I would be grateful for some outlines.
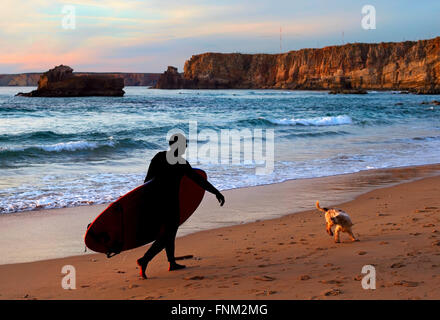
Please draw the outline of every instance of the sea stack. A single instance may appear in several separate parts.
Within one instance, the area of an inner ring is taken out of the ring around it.
[[[169,89],[192,88],[196,88],[193,83],[193,81],[189,81],[185,80],[182,73],[179,73],[177,68],[172,66],[168,66],[167,70],[162,74],[160,76],[154,88],[165,89]]]
[[[39,80],[37,89],[28,93],[18,93],[19,96],[36,97],[73,97],[96,96],[124,96],[124,79],[121,77],[114,77],[109,75],[95,74],[89,74],[85,75],[77,74],[73,74],[73,69],[68,66],[63,65],[59,65],[41,75]]]

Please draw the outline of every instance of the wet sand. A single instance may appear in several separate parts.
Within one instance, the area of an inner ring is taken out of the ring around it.
[[[224,191],[227,200],[224,207],[219,207],[213,195],[206,194],[202,203],[193,216],[183,225],[179,229],[178,236],[184,236],[195,232],[279,217],[298,212],[314,209],[314,204],[317,198],[327,206],[334,205],[352,200],[357,196],[378,187],[384,187],[435,175],[440,173],[440,164],[433,165],[362,171],[357,173],[318,178],[293,180],[275,184]],[[59,258],[84,254],[84,244],[83,237],[87,226],[108,205],[93,205],[69,208],[32,211],[13,214],[0,215],[0,265],[7,264]]]
[[[160,253],[147,268],[148,280],[140,280],[135,262],[149,246],[125,252],[110,259],[101,254],[86,254],[70,257],[32,262],[0,265],[0,299],[440,299],[440,175],[417,180],[424,175],[436,175],[438,165],[368,172],[369,178],[361,174],[348,175],[299,181],[291,181],[273,185],[224,191],[228,206],[219,209],[214,197],[208,195],[196,215],[207,210],[221,218],[225,211],[250,216],[257,213],[273,211],[274,216],[301,211],[278,218],[202,231],[179,237],[176,244],[176,255],[193,254],[194,258],[184,262],[189,268],[168,273],[165,253]],[[325,231],[324,216],[315,210],[304,211],[296,203],[310,203],[310,208],[318,198],[323,206],[333,205],[337,199],[334,194],[355,196],[356,192],[385,185],[393,184],[393,186],[372,190],[338,206],[349,213],[354,223],[353,231],[360,241],[351,242],[346,234],[342,234],[342,243],[336,244]],[[73,265],[76,270],[76,290],[65,290],[61,288],[62,268],[66,265]],[[363,290],[361,283],[363,265],[375,266],[377,279],[375,290]],[[72,219],[76,214],[93,216],[102,209],[97,206],[60,209],[60,216],[67,215]],[[327,193],[321,196],[315,191],[318,184],[328,189]],[[298,195],[304,195],[304,190],[308,190],[306,199],[298,199]],[[404,180],[415,180],[410,182],[398,183]]]

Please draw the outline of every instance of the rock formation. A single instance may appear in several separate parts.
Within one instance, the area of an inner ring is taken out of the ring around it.
[[[324,90],[405,90],[421,93],[440,93],[440,37],[428,40],[373,44],[357,43],[340,46],[332,46],[319,49],[304,49],[281,54],[274,54],[206,53],[192,56],[190,60],[186,61],[183,75],[178,74],[176,70],[169,70],[162,75],[157,84],[157,88],[201,88],[211,89],[234,88],[244,88]]]
[[[28,93],[18,93],[17,95],[32,97],[68,97],[91,96],[123,96],[125,92],[122,90],[124,87],[124,81],[122,77],[115,77],[97,74],[95,75],[83,75],[73,74],[73,69],[67,66],[61,65],[46,72],[40,76],[37,89]]]
[[[110,77],[122,77],[124,80],[124,86],[154,86],[159,78],[160,74],[158,73],[101,73],[79,72],[73,72],[74,75],[89,75],[91,76],[102,75]],[[21,74],[0,74],[0,86],[38,86],[38,81],[42,73],[23,73]]]
[[[178,73],[178,69],[177,68],[172,66],[168,66],[167,71],[164,72],[159,78],[155,86],[155,88],[177,89],[182,88],[197,88],[193,86],[193,81],[189,80],[189,81],[185,80],[182,74]]]

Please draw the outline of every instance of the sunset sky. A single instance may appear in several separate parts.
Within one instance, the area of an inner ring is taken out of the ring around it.
[[[252,0],[241,1],[233,0],[204,1],[200,0],[157,0],[147,1],[125,0],[84,0],[62,1],[38,0],[2,0],[0,14],[0,73],[41,72],[60,64],[66,64],[79,71],[162,72],[169,65],[177,66],[181,71],[184,63],[191,55],[206,52],[278,53],[280,49],[280,26],[282,30],[282,52],[307,47],[320,47],[343,43],[342,32],[345,42],[370,42],[415,40],[432,38],[440,35],[440,0],[345,1],[311,0],[264,1]],[[361,27],[362,7],[367,4],[375,6],[377,30],[365,30]],[[63,5],[73,5],[76,13],[76,29],[66,29],[62,27]]]

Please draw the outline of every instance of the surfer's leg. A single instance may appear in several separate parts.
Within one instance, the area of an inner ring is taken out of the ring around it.
[[[169,230],[167,236],[165,245],[166,255],[167,253],[167,258],[170,263],[174,261],[175,261],[175,239],[177,231],[177,228],[174,228],[174,230]]]
[[[146,273],[146,269],[148,264],[149,263],[145,261],[143,257],[139,259],[138,258],[137,263],[140,269],[140,275],[143,279],[147,279]]]
[[[174,230],[170,230],[170,232],[168,236],[167,241],[165,248],[167,255],[167,256],[169,263],[169,271],[172,271],[185,268],[187,266],[181,265],[176,263],[175,258],[175,239],[177,231],[177,227],[175,227]]]
[[[153,243],[149,249],[146,252],[143,257],[144,260],[148,262],[147,263],[153,259],[159,252],[165,248],[165,238],[164,240],[163,236],[159,236],[159,238],[155,241]]]
[[[185,265],[181,265],[176,263],[175,258],[175,240],[179,224],[179,220],[180,216],[178,213],[177,215],[175,215],[173,223],[169,225],[168,226],[166,241],[165,248],[167,256],[167,258],[169,262],[169,271],[172,271],[182,269],[186,267]]]
[[[145,272],[148,264],[160,251],[164,249],[165,245],[164,239],[160,237],[155,241],[154,241],[150,248],[147,250],[143,257],[137,260],[137,263],[140,268],[140,276],[145,279],[147,278],[146,274]]]
[[[166,227],[165,229],[161,231],[158,238],[157,238],[146,252],[143,257],[137,260],[137,264],[138,264],[141,270],[140,269],[140,274],[142,278],[146,279],[147,277],[145,273],[148,263],[161,251],[165,248],[165,246],[166,240],[165,242]]]

